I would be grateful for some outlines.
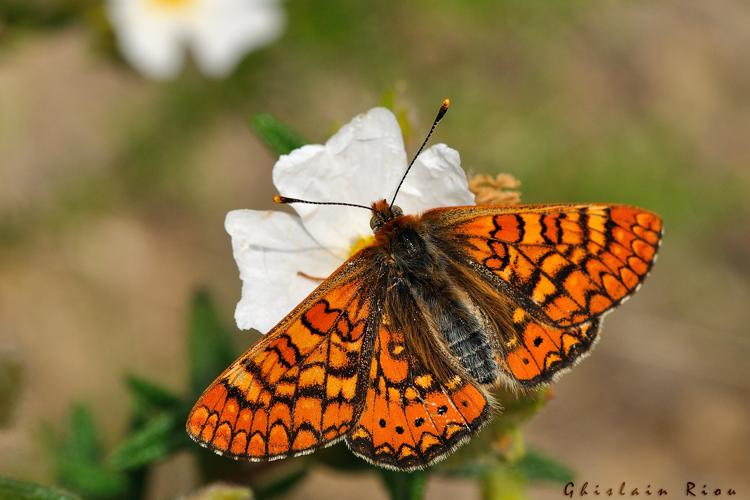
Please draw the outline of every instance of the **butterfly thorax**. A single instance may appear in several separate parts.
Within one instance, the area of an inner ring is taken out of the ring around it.
[[[388,290],[383,302],[385,314],[398,330],[402,331],[410,343],[415,346],[415,353],[438,379],[446,380],[457,370],[467,374],[479,383],[490,384],[496,380],[497,372],[493,342],[489,337],[496,332],[488,332],[484,319],[478,315],[472,302],[461,290],[446,254],[433,240],[432,230],[424,224],[421,216],[405,215],[393,215],[376,230],[376,251],[380,253],[379,264],[383,290]],[[429,356],[435,350],[443,352],[443,356]]]

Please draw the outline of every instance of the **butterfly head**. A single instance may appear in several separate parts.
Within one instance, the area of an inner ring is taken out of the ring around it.
[[[372,212],[373,214],[370,221],[370,226],[374,233],[378,233],[385,224],[399,217],[403,216],[403,212],[401,208],[395,205],[391,205],[384,199],[373,203],[372,208]]]

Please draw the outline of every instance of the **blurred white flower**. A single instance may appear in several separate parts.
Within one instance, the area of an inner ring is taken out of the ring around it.
[[[242,329],[254,328],[264,333],[271,329],[319,284],[313,277],[325,278],[359,248],[373,239],[369,224],[371,214],[359,208],[294,204],[297,216],[277,211],[236,210],[227,214],[225,226],[232,239],[233,250],[243,284],[242,295],[235,312],[236,325]],[[349,202],[368,205],[383,198],[390,200],[407,166],[407,158],[400,129],[395,117],[388,109],[376,108],[354,118],[323,145],[307,145],[279,158],[273,169],[273,183],[283,196],[319,201]],[[397,203],[406,214],[415,214],[433,207],[474,204],[474,195],[469,191],[466,176],[461,166],[458,152],[443,144],[436,144],[421,153],[399,192]]]
[[[284,14],[278,0],[107,0],[107,12],[115,30],[119,45],[126,59],[146,76],[157,79],[166,79],[175,76],[181,68],[185,57],[186,49],[190,49],[200,69],[209,76],[218,77],[227,75],[245,54],[260,46],[270,43],[281,33],[284,22]]]

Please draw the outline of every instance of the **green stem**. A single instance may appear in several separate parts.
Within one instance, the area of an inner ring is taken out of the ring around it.
[[[527,488],[527,482],[522,475],[506,466],[498,466],[488,471],[482,478],[482,496],[483,500],[525,500],[529,498]]]
[[[410,473],[382,470],[381,476],[392,500],[420,500],[424,498],[424,494],[427,477],[427,473],[423,471],[418,471]]]

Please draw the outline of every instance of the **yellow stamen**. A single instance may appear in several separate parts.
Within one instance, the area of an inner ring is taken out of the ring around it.
[[[373,244],[375,240],[375,236],[373,235],[364,237],[360,237],[355,240],[350,249],[349,255],[350,257],[358,252],[363,249]]]
[[[192,0],[150,0],[150,3],[155,7],[165,9],[183,9],[188,7],[195,2]]]

